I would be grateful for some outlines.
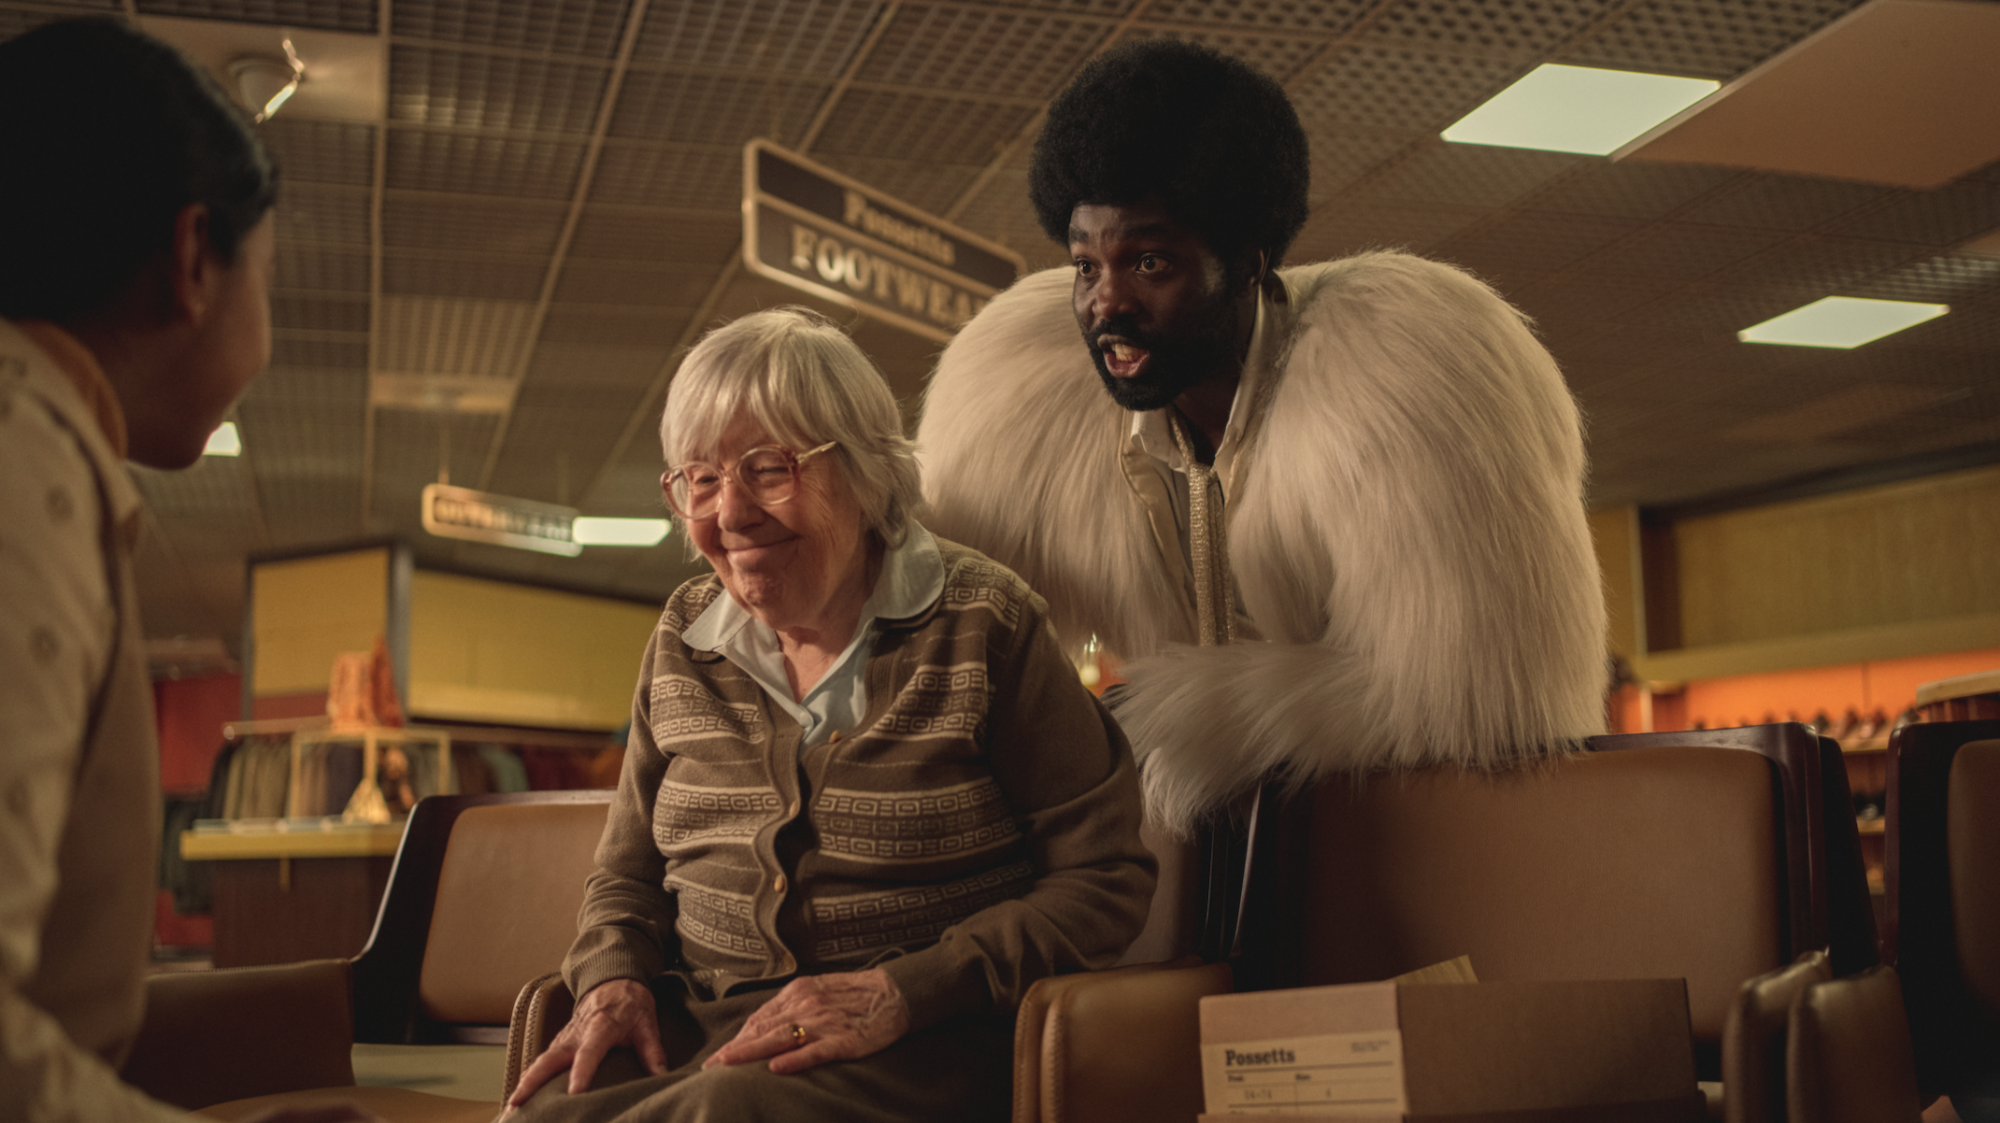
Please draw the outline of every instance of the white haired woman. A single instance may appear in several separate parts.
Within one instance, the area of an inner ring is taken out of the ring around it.
[[[915,1120],[1007,1118],[1012,1011],[1031,982],[1050,973],[1107,965],[1139,931],[1154,884],[1153,859],[1138,841],[1139,799],[1129,746],[1059,650],[1041,600],[1010,572],[976,552],[933,538],[913,518],[921,501],[915,455],[886,382],[842,330],[813,314],[786,308],[745,317],[707,335],[686,358],[672,383],[661,428],[667,500],[714,573],[685,583],[670,599],[642,663],[626,760],[564,975],[579,1000],[573,1020],[523,1076],[509,1106],[540,1120]]]

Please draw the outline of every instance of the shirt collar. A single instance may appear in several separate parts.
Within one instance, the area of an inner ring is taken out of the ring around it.
[[[920,614],[943,593],[944,567],[936,538],[913,521],[902,545],[885,551],[882,570],[857,623],[857,635],[878,619],[900,619]],[[744,627],[751,624],[765,627],[726,590],[682,633],[682,641],[695,651],[721,652],[738,637]]]
[[[1214,468],[1224,482],[1226,494],[1236,455],[1245,438],[1254,404],[1271,365],[1266,350],[1266,299],[1260,291],[1253,323],[1253,330],[1222,441],[1216,452]],[[1185,471],[1181,455],[1169,427],[1166,409],[1133,413],[1128,433],[1129,444],[1175,471]]]
[[[109,381],[94,355],[71,334],[51,322],[36,320],[16,320],[13,325],[45,352],[78,393],[113,452],[122,460],[128,457],[128,433],[121,406]]]

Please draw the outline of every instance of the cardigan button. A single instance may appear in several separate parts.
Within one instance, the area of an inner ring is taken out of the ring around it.
[[[787,880],[785,875],[781,872],[774,878],[772,886],[774,892],[782,894],[786,891],[787,885]]]

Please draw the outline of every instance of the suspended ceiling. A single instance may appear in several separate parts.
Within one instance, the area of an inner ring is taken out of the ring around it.
[[[1034,268],[1062,262],[1027,209],[1023,170],[1044,104],[1089,56],[1122,39],[1169,34],[1202,40],[1267,70],[1290,90],[1313,143],[1313,212],[1292,260],[1398,245],[1470,267],[1534,316],[1588,413],[1594,503],[1680,504],[1823,474],[1931,457],[1990,458],[2000,439],[2000,163],[1927,191],[1800,175],[1443,144],[1436,132],[1538,64],[1556,62],[1731,80],[1844,15],[1852,0],[1084,0],[1062,3],[903,0],[141,0],[132,4],[0,2],[0,37],[77,11],[254,23],[373,38],[385,63],[384,120],[338,121],[285,112],[262,128],[283,166],[274,363],[237,411],[246,453],[176,474],[140,473],[155,519],[142,564],[150,633],[237,637],[246,556],[401,536],[423,564],[654,600],[694,571],[675,537],[655,549],[590,548],[574,560],[439,540],[419,529],[419,489],[437,479],[607,515],[659,515],[656,415],[677,354],[705,327],[761,306],[812,301],[740,269],[741,146],[764,136],[1021,252]],[[1851,352],[1740,344],[1736,330],[1830,294],[1950,303],[1953,314]],[[914,408],[936,345],[834,308]]]

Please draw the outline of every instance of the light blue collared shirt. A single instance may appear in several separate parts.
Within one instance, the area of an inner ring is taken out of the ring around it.
[[[936,540],[927,530],[913,523],[903,545],[885,552],[881,571],[869,599],[864,603],[855,635],[834,664],[801,701],[793,699],[777,634],[727,594],[717,598],[681,635],[690,648],[721,654],[757,681],[772,701],[799,722],[802,730],[801,748],[819,744],[837,731],[853,731],[866,714],[864,669],[879,619],[898,619],[916,615],[937,599],[943,591],[944,569]]]

